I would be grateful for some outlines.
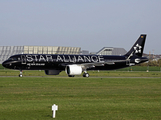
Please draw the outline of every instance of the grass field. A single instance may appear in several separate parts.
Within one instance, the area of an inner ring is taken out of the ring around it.
[[[88,71],[88,72],[91,78],[92,77],[161,77],[161,72],[159,71],[152,71],[148,72],[144,71],[98,71],[100,72],[96,71]],[[66,73],[64,71],[59,74],[61,75],[46,75],[44,71],[23,71],[23,76],[38,76],[51,77],[55,78],[56,77],[68,77]],[[19,75],[19,71],[17,70],[0,70],[0,76],[17,76]],[[77,77],[82,77],[82,75],[78,75],[80,76],[74,76]]]
[[[59,77],[55,78],[45,77],[25,77],[21,78],[15,77],[0,77],[0,120],[53,120],[52,115],[51,106],[56,103],[59,107],[55,119],[60,120],[124,120],[161,120],[161,78],[82,78],[78,77],[72,78],[65,78]]]

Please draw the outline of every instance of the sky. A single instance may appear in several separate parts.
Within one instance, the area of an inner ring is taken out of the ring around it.
[[[0,46],[21,46],[25,45],[34,46],[58,46],[77,47],[81,47],[81,50],[87,50],[91,52],[96,52],[105,47],[113,47],[124,48],[128,51],[132,46],[141,34],[147,34],[147,37],[145,45],[144,52],[145,53],[149,54],[149,52],[156,54],[161,54],[161,42],[160,38],[161,34],[161,0],[13,0],[0,0]]]

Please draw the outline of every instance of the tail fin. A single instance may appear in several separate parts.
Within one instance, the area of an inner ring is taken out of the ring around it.
[[[130,50],[131,51],[129,51],[124,55],[128,58],[126,59],[129,59],[133,56],[138,57],[142,57],[143,52],[144,48],[145,41],[146,39],[146,35],[145,34],[141,34],[140,36],[133,46]]]

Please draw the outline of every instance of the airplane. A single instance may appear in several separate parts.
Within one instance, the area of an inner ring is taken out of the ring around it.
[[[6,68],[17,70],[21,70],[20,71],[19,77],[23,77],[22,72],[24,70],[44,70],[47,75],[59,75],[60,71],[65,71],[66,73],[69,77],[73,77],[76,75],[81,75],[83,72],[83,77],[89,77],[89,75],[86,71],[93,70],[113,70],[127,67],[132,66],[148,61],[148,58],[144,57],[142,57],[146,38],[146,34],[141,34],[137,41],[135,43],[132,47],[126,54],[121,56],[119,55],[73,55],[67,54],[69,55],[59,54],[19,54],[11,56],[11,57],[2,63],[2,65]]]

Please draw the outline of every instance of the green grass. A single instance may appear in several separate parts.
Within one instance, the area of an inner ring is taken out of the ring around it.
[[[0,64],[0,69],[4,69],[5,68],[1,65],[3,64]]]
[[[153,71],[161,71],[161,67],[157,66],[133,66],[129,67],[117,70],[118,71],[148,71],[146,70]]]
[[[152,71],[148,72],[144,71],[98,71],[100,72],[96,71],[88,71],[88,72],[90,75],[90,77],[161,77],[161,72],[157,71]],[[68,77],[66,73],[64,71],[59,74],[61,75],[46,75],[44,71],[23,71],[23,76],[38,76],[53,77]],[[17,76],[19,75],[19,71],[17,70],[0,70],[0,76]],[[82,77],[82,75],[78,75],[80,76],[74,76],[77,77]]]
[[[81,78],[77,77],[73,78],[59,78],[37,77],[26,77],[22,78],[14,77],[0,77],[0,120],[53,120],[52,115],[51,106],[56,103],[59,107],[56,113],[56,119],[61,120],[124,120],[157,120],[161,119],[161,78]]]

